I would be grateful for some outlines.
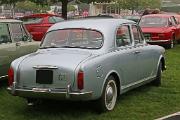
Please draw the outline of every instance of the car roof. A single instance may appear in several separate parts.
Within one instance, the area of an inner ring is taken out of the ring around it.
[[[0,19],[0,23],[13,23],[11,22],[15,23],[13,22],[19,23],[23,22],[22,21],[14,19]]]
[[[62,21],[64,22],[54,24],[48,31],[56,30],[61,29],[72,28],[76,28],[93,29],[98,30],[102,32],[102,31],[113,30],[117,28],[117,26],[120,26],[122,24],[129,23],[133,24],[136,22],[129,20],[123,19],[107,18],[101,18],[103,19],[97,18],[91,18],[89,19],[80,19],[76,20]]]
[[[167,18],[172,16],[174,15],[166,14],[147,14],[149,15],[145,15],[141,17],[162,17]]]
[[[180,15],[172,15],[176,17],[180,17]]]

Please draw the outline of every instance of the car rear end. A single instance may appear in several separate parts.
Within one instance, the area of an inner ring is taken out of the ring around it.
[[[8,74],[9,78],[9,91],[14,95],[15,95],[27,98],[33,98],[58,99],[62,100],[64,99],[79,100],[83,100],[90,99],[93,92],[89,91],[85,91],[84,86],[84,79],[84,72],[79,69],[79,67],[77,70],[78,64],[91,55],[91,54],[86,53],[65,54],[60,57],[59,58],[59,54],[57,54],[51,55],[54,53],[49,53],[44,54],[40,53],[37,56],[35,52],[26,58],[25,58],[19,63],[18,67],[12,65],[12,66],[9,70]],[[75,59],[71,62],[66,59]],[[50,56],[52,59],[47,60]],[[40,60],[42,61],[37,61]]]
[[[153,44],[164,45],[171,44],[171,42],[174,38],[173,37],[172,29],[168,26],[168,16],[163,17],[163,15],[148,15],[143,17],[142,17],[139,23],[140,25],[145,38],[148,43]]]

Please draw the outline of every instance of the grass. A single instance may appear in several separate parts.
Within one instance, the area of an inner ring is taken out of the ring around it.
[[[27,106],[26,101],[22,98],[12,96],[6,92],[6,83],[0,83],[0,120],[95,120],[93,119],[100,120],[150,120],[180,111],[180,45],[177,45],[174,49],[166,50],[166,61],[167,69],[164,73],[163,71],[162,84],[160,87],[155,87],[151,85],[146,85],[138,88],[134,90],[130,91],[123,95],[118,99],[117,104],[114,110],[110,112],[99,114],[97,114],[92,106],[92,103],[88,102],[72,102],[54,101],[50,101],[33,107]]]

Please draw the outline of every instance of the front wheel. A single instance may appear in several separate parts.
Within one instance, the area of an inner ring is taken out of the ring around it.
[[[110,76],[106,81],[105,85],[104,86],[102,95],[97,101],[97,107],[99,108],[97,108],[99,112],[101,112],[110,111],[114,109],[116,103],[117,97],[117,87],[116,82],[114,78],[115,77]]]

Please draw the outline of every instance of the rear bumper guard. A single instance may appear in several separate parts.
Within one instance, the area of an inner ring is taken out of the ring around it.
[[[14,82],[12,86],[7,88],[8,92],[13,95],[18,96],[24,97],[37,98],[41,98],[54,99],[58,99],[62,100],[66,99],[73,100],[88,100],[92,98],[92,93],[93,93],[92,91],[88,92],[79,92],[79,91],[77,92],[71,91],[71,85],[68,85],[66,89],[62,90],[58,89],[42,88],[33,88],[29,89],[25,88],[19,88],[16,86],[16,82]]]

